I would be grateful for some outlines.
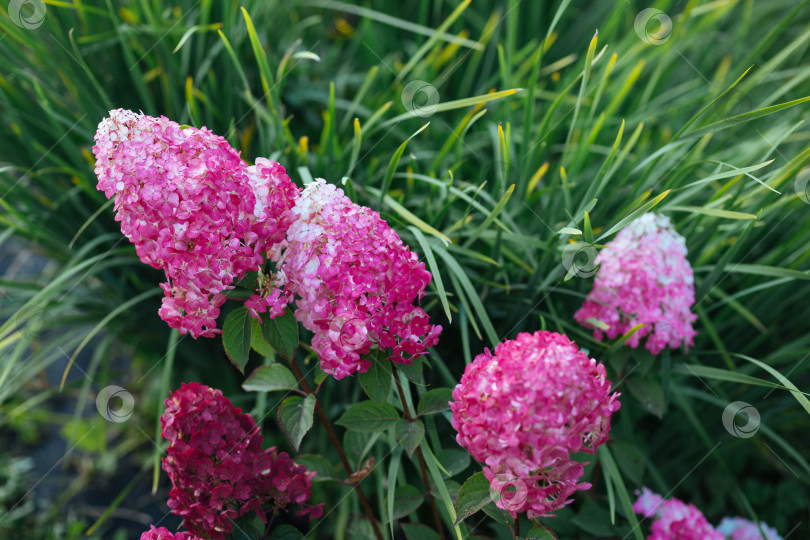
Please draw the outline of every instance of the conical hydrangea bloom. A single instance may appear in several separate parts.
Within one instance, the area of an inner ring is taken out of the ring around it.
[[[250,415],[243,413],[217,390],[198,383],[185,384],[165,401],[166,410],[161,418],[162,436],[170,442],[161,466],[168,474],[172,483],[168,505],[175,514],[183,517],[183,526],[196,535],[213,540],[223,539],[231,530],[231,521],[253,510],[266,522],[263,506],[269,504],[278,509],[291,504],[302,505],[299,515],[309,514],[312,519],[322,515],[322,505],[311,507],[305,503],[311,495],[311,479],[315,474],[292,462],[289,455],[274,448],[262,449],[263,436]]]
[[[565,335],[540,330],[533,334],[520,333],[516,339],[500,343],[493,354],[487,349],[468,365],[460,382],[453,391],[452,424],[457,431],[457,442],[485,465],[483,471],[495,493],[500,495],[495,504],[514,515],[526,511],[530,519],[550,514],[571,502],[570,497],[578,490],[590,489],[590,484],[578,482],[584,471],[584,464],[572,460],[571,453],[592,452],[609,438],[611,414],[620,408],[617,393],[611,394],[604,366],[581,352]]]
[[[370,362],[361,358],[374,345],[391,350],[394,362],[410,363],[413,357],[424,353],[427,348],[437,343],[441,327],[432,325],[424,311],[412,303],[422,298],[432,275],[377,212],[354,203],[337,187],[318,179],[305,187],[293,210],[297,218],[287,231],[286,240],[270,253],[276,264],[278,282],[286,284],[285,295],[298,295],[295,317],[314,334],[312,346],[319,356],[322,369],[337,379],[369,369]]]
[[[651,535],[646,540],[725,540],[723,534],[710,525],[702,513],[694,505],[685,503],[675,498],[665,499],[644,487],[632,508],[635,512],[649,518],[654,518]]]
[[[718,526],[717,530],[724,535],[726,540],[763,540],[763,532],[765,540],[783,540],[776,530],[761,521],[760,526],[749,520],[739,517],[725,517]]]
[[[623,229],[598,255],[595,260],[599,267],[593,288],[583,305],[575,314],[575,319],[587,327],[595,328],[594,337],[601,341],[605,334],[612,339],[624,334],[640,323],[645,324],[628,339],[627,344],[635,349],[646,336],[646,348],[655,355],[666,347],[692,346],[696,333],[691,324],[698,318],[690,310],[695,300],[693,273],[688,261],[684,238],[675,231],[667,217],[648,212]],[[590,321],[598,321],[609,328],[604,331]]]
[[[247,272],[258,270],[267,249],[282,239],[293,218],[291,209],[299,192],[281,166],[260,157],[252,167],[243,161],[225,139],[205,129],[185,128],[163,117],[156,118],[118,108],[100,123],[95,138],[97,188],[115,199],[116,220],[120,221],[122,233],[135,245],[138,256],[145,263],[165,271],[167,281],[161,285],[165,296],[159,314],[170,326],[195,337],[214,336],[219,308],[225,299],[222,293]],[[283,310],[286,300],[277,295],[261,301],[276,315]]]
[[[202,540],[201,538],[194,536],[187,532],[181,532],[173,533],[164,527],[157,528],[153,525],[150,525],[150,530],[141,533],[140,540]]]

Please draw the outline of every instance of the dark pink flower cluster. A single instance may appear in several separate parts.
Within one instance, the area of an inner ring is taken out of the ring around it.
[[[204,540],[187,532],[181,532],[173,533],[164,527],[157,528],[153,525],[150,525],[150,530],[141,534],[140,540]]]
[[[652,523],[652,533],[646,540],[725,540],[724,535],[713,527],[701,512],[694,505],[685,503],[675,498],[665,499],[644,487],[633,507],[634,512],[656,520]]]
[[[395,362],[408,363],[438,341],[441,326],[431,325],[427,314],[413,302],[422,298],[432,275],[377,212],[354,203],[337,187],[318,179],[305,187],[293,210],[297,218],[287,231],[286,240],[270,253],[277,266],[279,283],[286,283],[285,294],[298,296],[296,318],[315,335],[311,344],[319,356],[322,369],[339,379],[354,373],[367,371],[370,363],[359,356],[368,353],[373,345],[393,349],[392,358]]]
[[[165,295],[159,314],[170,326],[195,337],[214,336],[219,308],[225,299],[222,293],[247,272],[257,270],[264,261],[263,253],[282,239],[293,218],[291,209],[299,192],[278,163],[260,158],[250,167],[223,138],[205,129],[183,128],[164,117],[156,118],[119,109],[110,111],[109,116],[100,123],[95,138],[97,188],[115,199],[116,220],[120,221],[122,231],[134,245],[142,262],[165,271],[167,281],[161,285]],[[287,298],[271,295],[252,299],[261,311],[282,312]]]
[[[596,339],[602,340],[605,333],[610,340],[624,334],[640,323],[645,324],[628,339],[627,344],[635,349],[646,336],[646,348],[655,355],[666,347],[692,346],[696,332],[691,325],[698,317],[690,311],[695,299],[693,271],[686,257],[685,239],[676,232],[667,217],[648,212],[623,229],[598,255],[595,260],[599,267],[593,288],[583,305],[573,317],[585,326],[593,328]],[[608,326],[604,332],[592,320]]]
[[[315,473],[293,463],[288,455],[273,448],[262,450],[263,436],[250,415],[243,413],[217,390],[198,383],[187,383],[165,400],[166,409],[161,418],[162,434],[169,442],[167,454],[162,463],[173,484],[168,505],[176,515],[182,516],[184,526],[194,534],[215,540],[224,538],[231,529],[232,520],[253,510],[265,521],[264,504],[280,509],[292,504],[302,505],[298,515],[309,515],[311,519],[322,516],[322,505],[312,507],[306,504],[311,494],[311,479]]]
[[[752,521],[739,517],[724,517],[716,529],[723,534],[727,540],[783,540],[776,530],[763,522],[756,523]]]
[[[572,460],[571,453],[592,452],[609,438],[611,414],[620,408],[617,393],[611,394],[604,366],[582,352],[564,335],[546,331],[532,333],[520,333],[515,340],[504,341],[497,346],[494,355],[487,349],[468,365],[460,382],[453,391],[452,424],[457,431],[457,442],[468,450],[475,459],[485,464],[484,473],[498,498],[496,504],[514,515],[527,511],[529,518],[548,515],[569,503],[576,490],[590,489],[590,484],[578,482],[584,471],[584,464]]]

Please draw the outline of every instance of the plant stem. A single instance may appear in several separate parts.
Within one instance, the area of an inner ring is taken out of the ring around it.
[[[520,534],[520,517],[518,513],[514,519],[514,535],[515,539],[519,538]]]
[[[428,477],[424,457],[421,448],[417,446],[416,451],[421,475],[427,491],[427,497],[430,503],[439,536],[443,540],[446,538],[438,509],[435,500],[432,495],[431,484]],[[398,390],[406,419],[410,422],[413,418],[405,399],[402,387],[397,374],[395,366],[391,364],[393,377]]]
[[[349,477],[354,473],[342,446],[325,412],[316,396],[315,411],[324,427],[331,442],[338,454],[341,462]],[[358,483],[352,484],[355,491],[366,516],[371,525],[378,540],[383,540],[383,537],[368,501]],[[314,394],[306,379],[294,360],[287,359],[301,386],[307,394]]]

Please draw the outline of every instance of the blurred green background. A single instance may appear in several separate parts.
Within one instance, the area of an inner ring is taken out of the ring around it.
[[[135,538],[152,523],[174,527],[180,521],[167,513],[168,479],[161,473],[153,495],[155,465],[163,450],[155,427],[167,390],[191,379],[220,388],[237,404],[261,418],[268,443],[292,451],[275,421],[276,394],[258,395],[240,389],[244,377],[227,361],[220,340],[175,339],[157,315],[162,274],[140,263],[113,218],[112,206],[95,187],[92,148],[96,126],[112,107],[138,110],[221,133],[249,162],[262,155],[280,161],[298,185],[318,176],[343,185],[355,201],[379,211],[436,275],[422,306],[446,329],[412,391],[454,386],[473,356],[516,333],[544,328],[564,332],[606,365],[623,396],[609,445],[625,485],[606,485],[601,460],[591,456],[585,479],[595,484],[557,517],[540,520],[563,538],[630,538],[621,493],[646,486],[696,504],[715,525],[725,515],[757,516],[793,539],[809,536],[808,402],[801,392],[810,382],[808,315],[810,236],[808,115],[810,19],[807,0],[622,2],[482,0],[471,3],[435,0],[365,1],[353,5],[326,1],[12,1],[0,15],[0,435],[0,536],[11,538]],[[564,265],[563,249],[573,241],[600,247],[633,218],[652,208],[669,216],[687,242],[697,288],[696,347],[657,356],[597,341],[571,318],[593,282]],[[308,538],[365,538],[370,533],[345,485],[320,481],[312,498],[328,511]],[[458,448],[446,413],[428,419],[430,447],[451,475],[444,480],[451,495],[479,467]],[[388,490],[417,476],[415,463],[403,457],[400,473],[390,477],[387,441],[383,438],[370,449],[378,464],[362,485],[382,517]],[[363,396],[357,377],[325,382],[319,397],[333,420]],[[734,437],[722,426],[722,411],[737,399],[752,404],[762,416],[758,432],[751,438]],[[125,422],[108,422],[95,410],[96,395],[111,384],[134,395],[135,410]],[[479,512],[462,525],[473,536],[512,538],[507,527]],[[300,450],[338,462],[317,422]],[[431,523],[430,508],[425,503],[395,526],[409,521]],[[350,433],[344,442],[359,455],[367,440]],[[317,361],[302,351],[299,359],[311,367]],[[253,44],[242,6],[255,27]]]

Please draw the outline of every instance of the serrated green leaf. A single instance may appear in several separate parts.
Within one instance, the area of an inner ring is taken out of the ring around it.
[[[394,496],[394,501],[393,520],[400,519],[410,514],[419,508],[424,500],[424,495],[416,487],[406,484],[395,487]]]
[[[387,401],[390,391],[392,378],[390,361],[379,351],[366,356],[362,357],[372,362],[368,370],[364,373],[359,374],[358,378],[362,388],[368,396],[374,401],[383,403]]]
[[[420,524],[406,523],[401,525],[407,540],[439,540],[440,538],[437,532],[427,526]]]
[[[270,538],[273,540],[302,540],[305,538],[301,532],[300,532],[291,525],[284,524],[275,527]]]
[[[382,431],[393,425],[400,417],[396,409],[392,406],[386,403],[378,403],[371,401],[363,401],[356,404],[350,408],[337,420],[337,424],[349,430],[361,433],[373,433]]]
[[[645,410],[658,417],[662,418],[665,407],[665,399],[663,390],[659,383],[651,379],[647,379],[639,377],[634,377],[626,381],[626,385],[631,394],[636,398]]]
[[[240,307],[233,311],[226,317],[222,330],[222,339],[226,354],[239,371],[243,373],[249,358],[252,328],[251,323],[252,316],[246,308]]]
[[[295,353],[298,343],[298,324],[290,308],[287,308],[283,314],[277,317],[270,319],[266,314],[262,314],[262,335],[264,339],[279,355],[288,360],[294,359]]]
[[[450,409],[449,401],[452,401],[452,389],[448,388],[438,388],[427,391],[420,399],[417,407],[417,411],[420,416],[425,415],[437,414]]]
[[[294,374],[287,368],[279,364],[271,364],[258,367],[245,381],[242,386],[244,390],[251,391],[266,392],[284,390],[293,390],[298,389],[298,381]]]
[[[313,424],[313,416],[316,402],[314,394],[308,394],[305,399],[298,396],[292,396],[285,399],[279,408],[278,413],[278,419],[282,429],[297,451],[304,436]]]
[[[302,454],[295,457],[294,461],[298,464],[305,466],[308,471],[317,473],[313,478],[313,481],[324,481],[337,478],[335,472],[335,468],[327,459],[320,455],[314,454]]]
[[[458,525],[468,517],[482,509],[486,505],[492,502],[492,492],[490,488],[490,484],[482,472],[478,472],[471,476],[461,485],[456,502],[456,509],[458,517],[455,525]]]
[[[262,334],[262,323],[254,317],[251,316],[251,340],[250,344],[251,348],[263,357],[273,359],[276,353],[274,349],[266,342]]]
[[[534,527],[528,531],[525,537],[527,539],[552,540],[557,540],[557,536],[547,529],[542,527]]]
[[[396,421],[394,428],[396,438],[410,458],[424,438],[425,429],[423,423],[418,419],[410,421],[402,419]]]
[[[450,477],[465,470],[471,462],[469,453],[463,450],[449,449],[444,449],[437,452],[437,457],[440,464]]]

